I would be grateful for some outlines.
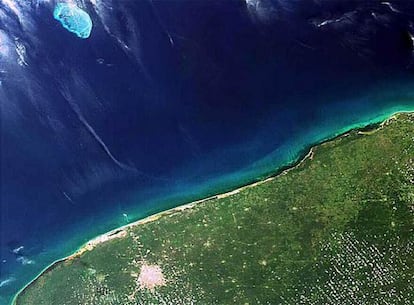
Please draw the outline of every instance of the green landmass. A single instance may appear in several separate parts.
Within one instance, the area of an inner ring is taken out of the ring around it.
[[[266,182],[243,189],[230,195],[204,201],[190,208],[164,214],[160,217],[146,223],[122,229],[121,235],[52,266],[21,292],[16,300],[17,305],[62,305],[203,304],[333,304],[337,305],[376,304],[414,304],[414,114],[400,114],[371,131],[354,131],[318,146],[298,165]],[[143,274],[149,270],[147,279]]]

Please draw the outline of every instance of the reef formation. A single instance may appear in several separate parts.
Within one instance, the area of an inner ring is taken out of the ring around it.
[[[84,39],[89,38],[92,30],[92,21],[88,13],[80,8],[73,4],[67,3],[58,3],[54,10],[54,18],[60,22],[63,27],[80,38]]]

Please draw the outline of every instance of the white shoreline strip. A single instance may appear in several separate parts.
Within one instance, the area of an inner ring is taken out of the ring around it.
[[[163,216],[169,215],[189,209],[193,208],[197,204],[215,199],[225,198],[238,193],[246,189],[266,183],[273,180],[279,176],[284,175],[299,166],[309,158],[312,158],[315,148],[322,145],[336,140],[340,138],[348,136],[355,131],[359,134],[363,134],[367,135],[373,132],[381,129],[388,123],[394,119],[399,115],[404,114],[414,113],[414,111],[404,111],[396,111],[392,113],[385,118],[377,122],[367,123],[361,127],[352,128],[345,132],[329,139],[313,145],[310,147],[308,153],[297,162],[279,173],[277,173],[277,169],[275,175],[264,179],[235,189],[224,193],[214,195],[172,208],[162,211],[125,225],[100,235],[92,239],[82,246],[72,254],[55,261],[45,268],[31,281],[16,293],[12,300],[12,305],[17,305],[16,301],[19,295],[28,287],[33,283],[48,270],[58,263],[73,259],[94,248],[101,243],[117,238],[126,236],[127,232],[126,230],[130,228],[157,220]],[[379,124],[379,127],[369,132],[365,132],[360,130],[374,124]]]

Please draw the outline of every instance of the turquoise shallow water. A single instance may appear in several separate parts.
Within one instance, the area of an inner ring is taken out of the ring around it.
[[[280,168],[293,164],[303,157],[309,147],[326,140],[333,138],[350,130],[381,122],[395,113],[414,111],[414,106],[409,103],[411,96],[407,93],[405,105],[390,102],[386,108],[378,109],[377,113],[366,112],[364,117],[353,116],[355,108],[349,109],[342,108],[342,119],[320,121],[322,125],[316,125],[302,134],[298,134],[288,143],[254,163],[238,171],[218,177],[207,178],[201,183],[186,183],[168,190],[168,192],[161,188],[152,190],[149,194],[136,194],[132,192],[129,198],[130,202],[128,208],[115,204],[116,209],[97,210],[93,217],[85,221],[80,221],[68,230],[55,235],[56,239],[48,237],[49,246],[47,251],[29,257],[37,263],[27,265],[14,275],[21,284],[27,283],[46,266],[50,264],[58,258],[64,257],[73,253],[83,244],[94,237],[115,228],[137,220],[153,213],[219,193],[265,178],[278,172]],[[351,122],[347,126],[345,122]],[[372,103],[377,104],[374,99]]]
[[[83,10],[73,4],[62,3],[58,3],[55,7],[53,15],[54,15],[54,18],[60,22],[64,28],[78,36],[80,38],[85,39],[89,37],[91,33],[92,27],[92,22],[90,16]]]
[[[51,264],[56,257],[64,257],[72,254],[82,245],[96,236],[108,231],[138,220],[155,213],[183,204],[187,203],[220,193],[229,191],[233,189],[268,177],[278,173],[281,169],[292,166],[302,159],[310,147],[327,140],[332,139],[351,130],[362,128],[379,123],[398,113],[405,112],[414,112],[414,106],[410,105],[397,105],[376,114],[366,115],[365,119],[347,126],[340,127],[340,122],[336,121],[338,129],[334,131],[319,132],[322,128],[306,134],[307,138],[313,140],[313,142],[302,142],[302,146],[295,142],[297,149],[296,153],[293,148],[285,148],[290,152],[282,162],[281,152],[273,153],[245,169],[241,170],[237,173],[233,173],[222,177],[213,179],[204,185],[188,185],[181,188],[192,191],[180,192],[165,197],[161,197],[156,200],[138,204],[140,207],[139,211],[132,210],[117,216],[110,215],[95,215],[99,219],[100,225],[91,230],[85,230],[86,224],[80,225],[78,229],[70,233],[67,239],[55,241],[55,248],[42,258],[44,265]],[[296,139],[303,140],[303,136]],[[280,163],[275,163],[276,159]],[[158,196],[151,196],[155,198]]]

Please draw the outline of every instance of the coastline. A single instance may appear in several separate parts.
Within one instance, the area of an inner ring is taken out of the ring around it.
[[[17,299],[22,292],[31,285],[45,273],[53,269],[61,263],[70,260],[74,259],[93,249],[100,244],[117,238],[121,238],[127,236],[127,230],[136,226],[155,221],[162,217],[168,216],[194,207],[198,204],[217,199],[225,198],[238,193],[246,189],[254,187],[268,182],[273,180],[279,176],[284,175],[303,164],[308,159],[312,160],[315,150],[322,145],[329,143],[348,136],[352,134],[363,135],[368,135],[379,130],[402,114],[410,113],[414,113],[414,110],[410,111],[395,111],[386,116],[382,117],[378,122],[368,123],[364,126],[356,127],[351,127],[346,131],[311,145],[298,154],[298,158],[292,162],[275,170],[274,173],[257,181],[246,184],[229,191],[222,193],[213,195],[158,212],[128,224],[121,226],[95,237],[84,244],[71,254],[55,261],[45,268],[33,279],[16,293],[12,300],[11,304],[16,305]]]

